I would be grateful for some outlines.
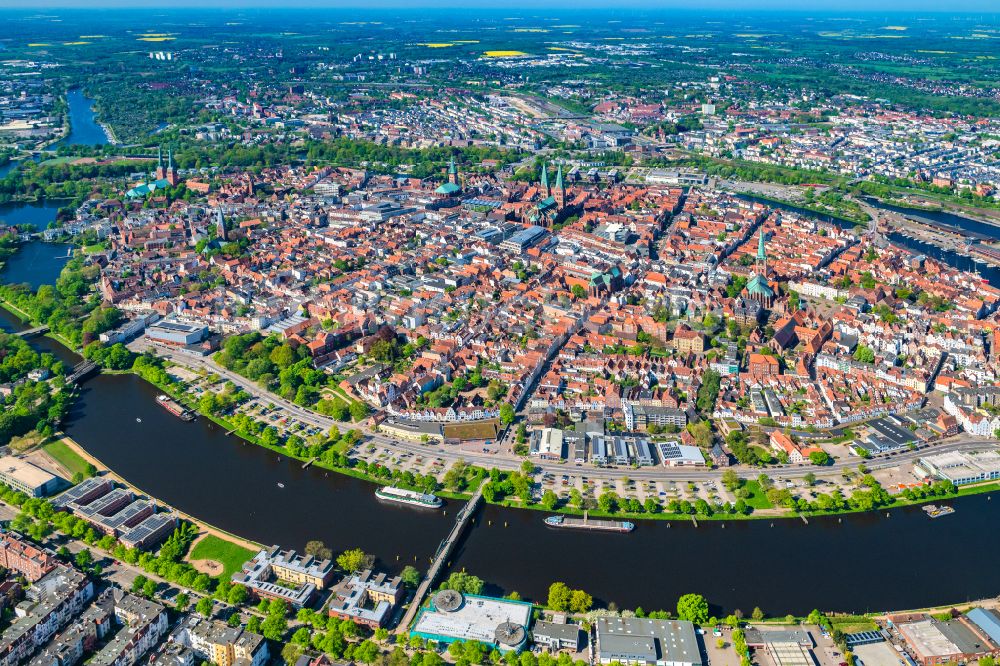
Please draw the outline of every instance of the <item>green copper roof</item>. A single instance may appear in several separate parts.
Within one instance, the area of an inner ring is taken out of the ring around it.
[[[774,292],[767,280],[762,275],[754,274],[751,278],[746,287],[749,294],[754,295],[773,296]]]
[[[540,178],[540,183],[541,187],[547,190],[549,186],[548,179],[547,164],[543,162]]]
[[[435,193],[440,194],[445,194],[447,195],[454,194],[460,191],[461,189],[458,185],[453,183],[448,182],[443,184],[436,188]]]
[[[555,185],[556,189],[560,190],[564,188],[562,168],[561,164],[558,167]]]
[[[449,175],[456,175],[457,173],[457,167],[456,167],[454,158],[453,155],[450,161],[449,170],[449,172],[448,170]]]
[[[757,260],[762,261],[766,260],[765,239],[765,232],[761,228],[759,237],[757,255]]]

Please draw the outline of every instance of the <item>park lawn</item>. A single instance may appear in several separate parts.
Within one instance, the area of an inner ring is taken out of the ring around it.
[[[51,456],[64,467],[73,475],[80,473],[86,476],[88,469],[88,463],[78,454],[74,451],[61,440],[57,440],[43,446],[43,450]]]
[[[743,487],[749,493],[745,500],[746,504],[754,509],[768,509],[773,508],[773,504],[768,499],[766,495],[756,480],[748,480],[744,482]]]
[[[214,560],[223,564],[224,570],[219,579],[229,580],[233,574],[241,569],[244,563],[252,558],[256,553],[248,549],[211,534],[209,534],[196,543],[188,556],[188,560]]]

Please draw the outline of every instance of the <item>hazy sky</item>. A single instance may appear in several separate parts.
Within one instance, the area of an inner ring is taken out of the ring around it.
[[[931,11],[1000,13],[1000,0],[858,0],[734,0],[698,0],[694,3],[682,0],[514,0],[63,0],[0,0],[0,7],[35,8],[79,8],[122,7],[136,9],[152,7],[233,8],[289,7],[372,8],[434,8],[529,9],[535,11],[548,7],[554,12],[596,8],[633,9],[677,8],[690,10],[709,9],[744,10],[784,10],[833,12],[840,11],[867,11],[872,13]]]

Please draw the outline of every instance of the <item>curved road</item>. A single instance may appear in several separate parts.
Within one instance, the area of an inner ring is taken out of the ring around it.
[[[769,467],[768,472],[774,479],[790,479],[803,478],[808,473],[828,475],[832,473],[856,469],[862,463],[872,470],[896,467],[913,462],[929,452],[938,453],[976,449],[995,444],[989,439],[961,435],[930,445],[921,445],[915,450],[906,450],[877,456],[867,460],[849,458],[835,461],[832,465],[820,468],[808,463]],[[256,398],[277,405],[300,421],[327,431],[335,426],[340,427],[343,423],[298,405],[262,388],[250,380],[222,367],[210,357],[203,357],[182,351],[146,345],[158,354],[180,365],[212,372],[232,382]],[[623,467],[611,467],[601,468],[567,462],[560,463],[535,460],[535,467],[546,473],[579,475],[594,478],[616,480],[624,476],[637,481],[695,481],[720,480],[724,470],[701,468],[674,468],[658,466],[641,468]],[[460,460],[487,468],[495,467],[505,470],[520,469],[521,459],[497,455],[463,451],[437,444],[423,444],[391,438],[355,423],[353,427],[363,432],[371,442],[397,452],[406,452],[424,456],[433,455],[450,463]],[[735,465],[735,471],[759,473],[759,469]]]

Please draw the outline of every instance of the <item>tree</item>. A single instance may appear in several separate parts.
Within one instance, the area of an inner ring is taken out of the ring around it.
[[[248,591],[246,587],[237,583],[231,587],[227,595],[226,601],[231,605],[238,606],[246,602],[248,598]]]
[[[323,541],[317,540],[312,540],[307,542],[304,551],[307,554],[322,560],[323,559],[330,559],[332,556],[332,551],[325,545]]]
[[[677,606],[678,619],[689,621],[698,624],[702,624],[708,621],[709,615],[709,607],[705,598],[698,594],[690,593],[682,596],[678,599]]]
[[[175,606],[178,611],[183,612],[187,609],[190,603],[190,598],[188,594],[184,592],[180,592],[175,598]]]
[[[755,622],[759,622],[763,620],[765,616],[761,608],[755,607],[752,612],[751,617]]]
[[[75,558],[75,562],[78,568],[86,570],[93,564],[93,557],[90,550],[85,548],[78,553]]]
[[[349,410],[351,417],[354,421],[361,421],[367,418],[370,411],[368,406],[366,403],[359,401],[355,401],[351,403]]]
[[[401,579],[405,586],[412,588],[416,588],[419,584],[422,578],[422,576],[418,569],[408,564],[401,572]]]
[[[500,419],[502,424],[509,424],[513,422],[515,417],[515,411],[512,405],[507,402],[500,407]]]
[[[550,488],[543,493],[541,501],[542,506],[547,510],[553,510],[556,506],[558,502],[558,496]]]
[[[809,454],[809,459],[812,464],[819,466],[825,466],[830,463],[830,458],[829,454],[824,451],[814,451]]]
[[[470,594],[480,594],[485,586],[484,581],[478,577],[463,571],[451,573],[446,581],[441,585],[442,589],[451,589],[460,592]]]
[[[727,469],[723,472],[721,480],[724,486],[730,491],[734,491],[739,488],[742,483],[742,481],[736,471],[731,469]]]
[[[815,485],[817,478],[815,474],[811,472],[804,475],[803,479],[807,486],[811,487]]]
[[[549,586],[547,605],[551,610],[560,611],[567,611],[570,607],[572,596],[572,591],[565,583],[559,582],[554,582]]]
[[[352,549],[343,552],[336,560],[338,567],[345,573],[351,573],[371,568],[374,563],[374,558],[360,549]]]
[[[582,286],[578,284],[574,284],[571,288],[571,292],[574,298],[579,299],[584,299],[587,295],[586,290]]]
[[[571,595],[570,602],[570,610],[575,613],[585,613],[589,611],[593,603],[593,600],[591,595],[582,590],[574,590]]]
[[[380,651],[377,644],[369,640],[364,640],[356,646],[353,654],[355,660],[359,661],[366,664],[371,664],[378,658]]]
[[[871,364],[875,363],[875,353],[872,348],[864,345],[858,345],[853,355],[854,360],[862,363]]]
[[[195,608],[196,612],[207,618],[211,617],[214,607],[214,601],[209,597],[202,597],[197,603]]]

